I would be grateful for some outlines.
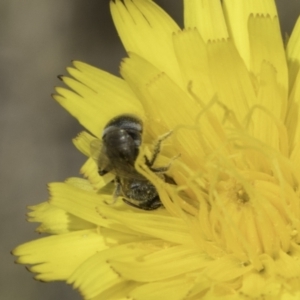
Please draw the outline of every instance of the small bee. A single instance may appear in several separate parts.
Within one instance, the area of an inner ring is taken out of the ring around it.
[[[98,140],[93,141],[90,147],[100,149],[100,153],[96,157],[99,175],[102,176],[110,172],[115,174],[115,187],[114,198],[116,202],[117,196],[122,196],[124,202],[137,208],[145,210],[153,210],[163,205],[162,204],[156,189],[152,183],[135,169],[135,162],[139,153],[139,148],[142,143],[142,137],[143,125],[141,120],[134,116],[129,114],[124,114],[112,119],[104,128],[102,136],[102,143]],[[170,133],[160,139],[155,147],[151,160],[145,156],[145,162],[148,167],[160,177],[167,178],[163,173],[167,171],[169,166],[154,168],[153,165],[160,151],[161,143]]]

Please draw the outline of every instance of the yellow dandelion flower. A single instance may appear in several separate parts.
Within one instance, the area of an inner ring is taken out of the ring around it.
[[[145,300],[170,299],[174,300],[219,299],[238,299],[291,300],[300,298],[300,209],[299,192],[300,174],[299,111],[300,87],[300,21],[299,19],[285,49],[283,45],[275,3],[269,0],[185,0],[183,31],[160,7],[150,0],[115,0],[110,2],[113,20],[128,55],[121,63],[121,79],[81,62],[75,62],[68,70],[71,77],[62,77],[63,82],[71,89],[57,88],[55,99],[76,118],[89,132],[82,132],[74,141],[75,146],[89,158],[80,170],[86,179],[72,178],[63,183],[50,183],[50,200],[30,208],[29,221],[41,223],[36,231],[52,235],[18,246],[13,252],[18,258],[18,263],[34,265],[29,269],[36,274],[36,279],[46,281],[63,280],[77,288],[85,299],[106,300],[126,299]],[[110,206],[114,192],[113,173],[100,177],[90,147],[94,140],[99,140],[106,125],[113,118],[123,114],[136,115],[143,123],[143,138],[135,168],[155,186],[164,207],[149,211],[138,209],[119,200]],[[171,184],[148,167],[144,158],[152,154],[156,139],[171,131],[171,135],[164,140],[155,166],[171,164],[166,174],[177,184]]]

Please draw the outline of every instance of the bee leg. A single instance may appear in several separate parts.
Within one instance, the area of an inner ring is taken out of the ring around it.
[[[159,138],[155,145],[154,146],[153,153],[151,159],[147,159],[149,158],[145,156],[146,164],[150,169],[152,169],[151,168],[155,162],[156,159],[161,150],[161,145],[163,141],[169,137],[172,133],[172,131],[168,132]]]
[[[150,166],[149,169],[155,173],[163,173],[167,172],[174,160],[178,158],[181,155],[179,154],[175,156],[170,160],[170,161],[168,165],[159,167],[154,167]]]

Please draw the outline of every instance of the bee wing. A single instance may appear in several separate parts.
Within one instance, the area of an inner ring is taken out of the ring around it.
[[[96,163],[98,167],[98,171],[101,176],[105,175],[106,173],[111,172],[112,167],[110,161],[106,155],[105,153],[105,149],[101,140],[97,139],[94,140],[90,142],[90,150],[91,156],[94,160]]]
[[[95,139],[90,142],[90,150],[91,156],[97,163],[98,165],[98,160],[101,154],[102,146],[103,145],[102,141],[98,139]]]

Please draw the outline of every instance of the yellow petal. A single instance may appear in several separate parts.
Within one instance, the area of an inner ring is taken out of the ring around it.
[[[299,85],[300,79],[300,72],[298,72],[294,86],[292,88],[289,100],[288,112],[286,118],[286,124],[289,137],[290,146],[291,148],[291,152],[297,151],[296,148],[298,148],[300,132],[300,83]],[[292,156],[293,158],[298,157],[300,158],[300,155],[294,153]],[[300,52],[300,48],[299,46],[299,50]]]
[[[124,224],[133,230],[143,234],[161,239],[172,242],[182,244],[191,244],[192,242],[191,236],[188,233],[188,229],[182,219],[177,218],[168,216],[158,215],[154,212],[155,213],[147,212],[142,212],[140,213],[136,210],[132,213],[120,211],[117,213],[104,206],[100,208],[99,207],[99,211],[104,217],[108,217],[121,223]]]
[[[211,80],[206,45],[201,37],[199,33],[196,29],[188,29],[190,30],[179,31],[173,35],[174,45],[175,50],[179,64],[181,69],[186,87],[191,83],[192,89],[199,97],[204,103],[208,103],[214,95],[215,91],[212,85]]]
[[[203,268],[209,264],[209,259],[195,248],[188,246],[176,246],[164,249],[155,252],[149,255],[143,256],[143,258],[139,260],[133,260],[127,257],[124,258],[120,257],[115,257],[111,258],[110,262],[114,270],[116,270],[122,277],[139,282],[150,282],[163,280],[174,277],[179,275],[183,276],[187,273],[193,271]]]
[[[244,63],[233,44],[231,40],[221,40],[223,41],[209,42],[208,45],[208,55],[214,88],[220,101],[236,114],[235,115],[239,120],[243,120],[248,111],[249,105],[256,102],[255,99],[255,93],[251,79]]]
[[[47,237],[26,243],[19,246],[13,250],[13,254],[19,257],[17,261],[18,263],[27,264],[35,264],[30,269],[31,272],[38,273],[35,277],[36,279],[44,281],[59,280],[66,280],[87,258],[92,256],[96,252],[106,248],[103,238],[94,230],[83,230],[70,233]]]
[[[228,34],[226,25],[221,4],[221,2],[217,0],[184,0],[184,28],[197,28],[203,39],[206,43],[209,40],[215,40],[227,38]]]
[[[95,140],[95,137],[86,132],[82,131],[74,140],[73,138],[73,143],[77,149],[83,153],[85,155],[89,157],[90,155],[91,157],[91,148],[90,146],[92,141]]]
[[[106,185],[113,180],[114,176],[113,174],[108,174],[105,176],[101,177],[98,172],[98,168],[96,163],[94,159],[93,158],[89,158],[80,169],[80,173],[86,178],[87,178],[93,187],[95,192],[102,188]]]
[[[110,116],[106,119],[109,120],[116,115],[133,110],[132,113],[143,114],[140,103],[127,84],[124,80],[100,69],[79,61],[74,61],[73,64],[75,68],[69,68],[67,69],[71,76],[72,76],[77,80],[97,92],[101,101],[101,115],[112,109],[116,111],[110,114]]]
[[[99,213],[97,212],[96,207],[103,205],[104,206],[108,206],[103,202],[105,198],[107,200],[112,196],[105,196],[83,190],[75,187],[69,184],[63,183],[50,183],[49,186],[49,192],[51,196],[50,200],[50,204],[51,204],[66,211],[71,214],[89,222],[101,226],[108,227],[111,222],[100,217]]]
[[[190,98],[187,93],[178,86],[166,73],[162,72],[153,65],[139,56],[131,53],[129,58],[124,61],[121,67],[121,73],[131,87],[139,97],[148,113],[148,115],[154,119],[159,119],[162,123],[165,122],[169,128],[175,127],[175,120],[180,116],[184,123],[189,120],[194,119],[200,108],[194,99]],[[160,84],[160,93],[157,92],[155,95],[149,95],[149,91],[153,85],[157,85]],[[178,108],[181,103],[182,110],[178,112]],[[168,116],[164,115],[166,111],[168,111]]]
[[[299,252],[295,254],[296,253],[290,253],[288,254],[282,251],[281,251],[279,256],[277,260],[275,262],[275,272],[280,276],[282,276],[286,278],[295,278],[300,276],[300,274]]]
[[[209,266],[204,270],[203,275],[203,276],[207,277],[212,280],[221,282],[228,281],[235,279],[247,273],[254,268],[253,267],[252,265],[244,265],[244,263],[233,256],[226,256],[224,257],[219,259],[209,264]]]
[[[36,231],[40,233],[59,234],[71,232],[71,231],[95,228],[95,225],[82,219],[72,215],[68,213],[64,210],[56,207],[52,205],[47,202],[44,202],[37,205],[29,207],[32,211],[27,214],[29,222],[40,222],[41,224],[37,227]]]
[[[85,299],[90,299],[96,296],[104,291],[109,288],[123,281],[123,279],[114,271],[113,271],[108,262],[103,259],[103,251],[96,254],[91,258],[86,260],[76,271],[69,279],[66,283],[73,284],[74,288],[78,289]]]
[[[128,299],[132,300],[136,299],[137,300],[151,300],[164,299],[181,300],[188,296],[189,291],[194,284],[194,280],[186,278],[182,278],[178,279],[145,284],[140,286],[136,288],[129,294]]]
[[[77,288],[86,299],[89,299],[95,297],[99,294],[119,283],[127,281],[119,275],[111,266],[110,259],[114,257],[136,259],[154,250],[148,248],[141,243],[129,243],[124,245],[111,248],[95,254],[84,262],[70,277],[67,282],[74,285],[74,288]]]
[[[140,285],[136,283],[132,282],[124,281],[115,285],[99,294],[95,297],[91,298],[91,300],[104,300],[102,299],[109,300],[128,300],[129,298],[129,294],[132,289]]]
[[[250,71],[253,72],[256,77],[259,77],[263,62],[268,62],[275,68],[279,87],[277,92],[281,98],[281,101],[287,101],[288,89],[288,73],[286,61],[286,57],[283,45],[279,23],[277,17],[254,15],[256,16],[251,15],[249,18],[248,28],[249,26],[250,55]]]
[[[273,280],[269,277],[262,274],[256,273],[251,273],[243,278],[243,285],[241,289],[241,294],[251,299],[259,298],[263,297],[268,300],[275,299],[281,300],[281,296],[277,297],[278,293],[279,295],[281,283],[277,281]],[[291,298],[286,298],[289,299]]]
[[[273,19],[277,14],[275,3],[273,0],[263,0],[265,1],[257,0],[242,1],[238,0],[223,0],[224,12],[230,33],[230,35],[233,39],[236,46],[248,69],[250,70],[252,56],[255,60],[249,44],[249,30],[248,25],[249,17],[252,15],[258,16],[259,15],[264,16],[268,16],[267,15]],[[264,42],[262,43],[268,47],[268,45]],[[271,35],[267,38],[272,38]],[[277,51],[277,48],[272,50]],[[275,34],[277,35],[279,32]]]
[[[295,290],[291,293],[290,293],[287,291],[283,291],[282,296],[281,295],[280,300],[298,300],[300,296],[300,292],[297,291],[297,289],[293,289]],[[296,284],[299,285],[298,281]]]
[[[99,121],[92,117],[95,113],[94,107],[87,105],[82,97],[71,91],[60,87],[55,88],[56,94],[52,97],[62,106],[74,117],[87,129],[95,135],[99,135],[100,129]],[[96,97],[96,93],[93,98],[92,97],[93,101]]]
[[[257,106],[254,106],[251,115],[251,134],[263,142],[275,149],[281,150],[287,156],[289,152],[288,145],[287,133],[283,123],[285,115],[286,105],[285,97],[282,97],[282,89],[278,84],[276,76],[277,73],[273,66],[265,62],[261,66],[259,87],[257,99]]]
[[[182,85],[182,80],[177,61],[173,47],[172,38],[172,33],[180,30],[177,24],[158,6],[154,2],[147,0],[128,0],[122,1],[118,0],[110,2],[112,15],[114,22],[124,46],[127,52],[133,52],[147,60],[150,61],[160,70],[168,73],[171,78],[178,84]],[[159,52],[158,50],[157,45],[159,45]]]
[[[296,79],[299,73],[300,63],[300,17],[299,17],[294,28],[291,36],[288,43],[286,52],[287,52],[288,63],[289,75],[289,85],[291,91],[293,87],[295,82],[299,82],[300,81],[296,81]]]
[[[65,76],[61,77],[64,83],[66,83],[74,92],[68,90],[60,87],[56,89],[57,95],[52,96],[66,109],[87,129],[96,136],[100,136],[103,128],[108,121],[117,115],[124,113],[131,113],[139,115],[143,115],[143,110],[136,98],[123,80],[89,65],[79,62],[74,62],[75,69],[71,68],[67,69],[76,80]],[[103,116],[98,118],[98,114]]]
[[[60,183],[51,183],[49,186],[49,191],[51,196],[50,203],[56,207],[63,209],[69,213],[93,224],[119,231],[115,233],[110,232],[111,235],[120,239],[119,232],[123,234],[125,239],[125,234],[135,234],[133,230],[130,229],[130,226],[124,226],[124,224],[119,224],[118,217],[109,219],[103,216],[103,212],[117,216],[124,211],[131,211],[130,215],[133,216],[135,215],[131,212],[136,210],[121,201],[119,201],[112,206],[105,203],[110,203],[112,200],[112,194],[107,195],[103,194],[97,194],[93,192],[87,191],[77,188],[70,184]]]

